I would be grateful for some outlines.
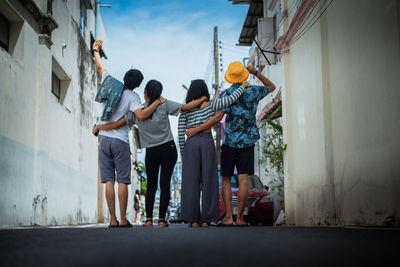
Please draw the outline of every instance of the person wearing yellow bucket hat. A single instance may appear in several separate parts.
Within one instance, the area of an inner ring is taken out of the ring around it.
[[[222,178],[221,191],[224,205],[226,213],[224,218],[217,226],[233,226],[231,179],[236,166],[239,181],[238,204],[238,210],[236,222],[236,226],[248,226],[243,217],[244,208],[247,202],[248,186],[248,175],[254,174],[254,145],[260,137],[256,123],[256,114],[258,102],[275,89],[275,85],[270,80],[260,73],[252,66],[245,67],[242,63],[237,61],[230,64],[225,74],[225,80],[233,85],[221,93],[220,97],[225,97],[231,95],[243,82],[247,81],[250,73],[259,79],[264,86],[251,85],[235,103],[228,107],[221,110],[227,115],[225,120],[226,126],[223,144],[221,148],[221,174]],[[222,116],[213,118],[201,125],[187,131],[188,137],[198,132],[208,128],[222,118]]]
[[[249,72],[244,66],[241,62],[237,61],[236,62],[232,62],[229,66],[224,76],[226,81],[232,84],[237,83],[242,83],[248,80],[249,74]]]

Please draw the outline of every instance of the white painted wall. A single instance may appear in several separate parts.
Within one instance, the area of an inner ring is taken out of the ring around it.
[[[52,33],[53,44],[50,49],[45,45],[40,43],[35,22],[30,19],[29,14],[18,1],[10,1],[14,5],[10,8],[20,15],[22,29],[18,37],[19,46],[18,51],[10,55],[5,49],[0,49],[0,149],[0,177],[2,184],[0,188],[0,226],[25,225],[71,224],[97,222],[97,139],[91,135],[91,129],[100,111],[100,105],[93,102],[98,83],[98,78],[94,63],[88,47],[89,34],[84,41],[79,35],[79,1],[53,1],[53,16],[59,25]],[[51,78],[53,57],[56,60],[70,79],[65,100],[61,104],[51,91]],[[93,11],[88,10],[88,21],[94,19]],[[62,44],[66,44],[66,48],[62,50]],[[95,30],[88,27],[88,32]]]
[[[290,47],[290,53],[284,56],[282,67],[283,105],[285,137],[288,146],[285,161],[285,205],[288,224],[303,225],[333,224],[346,225],[383,225],[391,216],[398,226],[400,219],[400,142],[398,136],[400,129],[399,117],[400,49],[400,2],[395,0],[357,0],[351,1],[335,0],[318,22],[298,41]],[[289,7],[292,1],[284,1]],[[289,24],[290,20],[286,22],[285,29]]]
[[[265,145],[265,140],[267,133],[267,126],[260,126],[259,129],[260,139],[257,143],[255,147],[255,174],[259,176],[264,185],[269,185],[270,181],[276,176],[275,170],[269,165],[268,159],[263,156],[262,151]],[[274,83],[277,89],[273,92],[269,94],[260,101],[257,108],[257,118],[261,113],[262,109],[269,103],[271,102],[279,90],[281,83],[281,63],[278,57],[275,64],[263,66],[261,73],[269,79]],[[256,44],[253,42],[252,46],[249,52],[249,56],[250,60],[248,64],[255,65],[258,70],[260,70],[259,62],[263,62],[263,64],[266,64],[261,53],[256,49]],[[275,12],[271,12],[268,8],[271,1],[264,0],[264,17],[268,17],[273,18]],[[250,83],[259,85],[263,85],[260,81],[252,75],[250,75]],[[266,171],[267,168],[269,172]]]

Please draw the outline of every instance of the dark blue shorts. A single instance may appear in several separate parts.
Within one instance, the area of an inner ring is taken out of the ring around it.
[[[102,184],[108,181],[115,181],[115,179],[118,183],[131,184],[131,155],[130,148],[129,144],[119,139],[104,136],[100,136],[99,155],[99,163],[101,179]]]

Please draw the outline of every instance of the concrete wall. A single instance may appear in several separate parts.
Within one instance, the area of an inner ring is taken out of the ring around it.
[[[94,63],[88,47],[90,35],[84,41],[79,32],[79,1],[53,1],[52,14],[59,27],[52,32],[52,46],[39,41],[39,27],[25,7],[18,1],[10,1],[12,6],[1,0],[1,4],[17,16],[21,27],[19,32],[16,36],[18,44],[12,53],[0,49],[0,167],[0,226],[27,225],[37,224],[42,225],[71,224],[97,222],[97,139],[91,135],[91,130],[101,106],[93,102],[98,83],[98,78]],[[63,96],[60,101],[51,93],[51,76],[55,70],[62,79]],[[88,10],[88,21],[94,21],[93,11]],[[43,6],[45,1],[39,1],[41,11],[47,9]],[[94,31],[94,28],[87,28],[87,32]],[[1,12],[6,12],[2,7]]]
[[[268,65],[260,65],[260,62],[264,62],[262,54],[256,48],[256,46],[257,47],[254,41],[249,51],[249,60],[248,64],[255,66],[261,73],[267,77],[276,85],[277,89],[273,92],[269,94],[261,100],[258,104],[256,116],[257,118],[259,116],[262,110],[268,103],[272,101],[278,91],[280,87],[281,79],[281,64],[279,60],[276,60],[276,64]],[[260,177],[263,184],[268,185],[275,176],[275,172],[270,166],[267,159],[263,156],[262,151],[264,147],[265,143],[265,139],[267,134],[267,126],[260,126],[259,129],[260,139],[257,143],[255,147],[255,160],[254,164],[255,170],[255,174]],[[264,0],[264,17],[274,17],[275,11],[270,11],[268,8],[271,1]],[[259,79],[256,78],[251,74],[248,81],[252,84],[262,85]],[[266,170],[267,169],[269,170],[269,175]]]
[[[379,225],[400,223],[400,142],[398,136],[400,129],[399,117],[400,107],[399,75],[400,63],[400,2],[395,0],[356,0],[352,1],[336,0],[314,26],[299,40],[290,46],[290,51],[283,59],[283,89],[284,136],[288,146],[285,161],[285,205],[288,224],[300,225],[336,224],[343,225]],[[289,26],[292,14],[285,23],[284,30]],[[281,1],[286,7],[292,5],[290,1]]]

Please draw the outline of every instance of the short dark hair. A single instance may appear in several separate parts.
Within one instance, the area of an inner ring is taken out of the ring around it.
[[[124,84],[125,88],[132,90],[138,87],[139,87],[143,80],[143,76],[141,72],[139,70],[135,69],[130,69],[130,70],[126,72],[123,81],[124,79]]]
[[[203,97],[201,96],[206,96],[209,101],[210,97],[210,94],[209,96],[208,88],[204,80],[193,80],[190,85],[187,95],[186,99],[186,103],[188,103],[194,100]]]

